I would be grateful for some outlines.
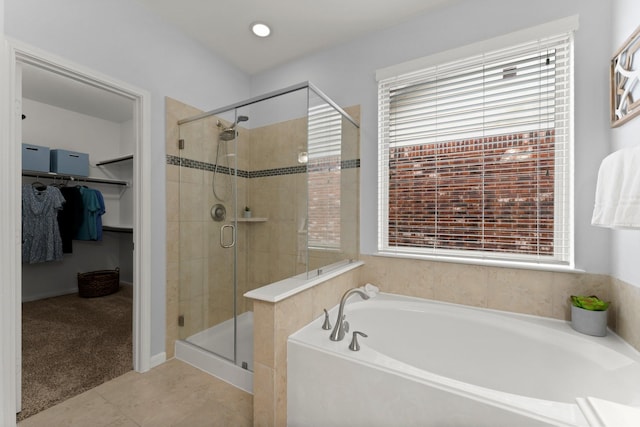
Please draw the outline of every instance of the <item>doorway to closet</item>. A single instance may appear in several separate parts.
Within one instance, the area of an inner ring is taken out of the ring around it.
[[[24,144],[88,156],[88,171],[51,171],[28,162],[22,164],[22,189],[53,189],[59,195],[63,189],[90,190],[100,202],[101,214],[96,224],[96,234],[80,236],[78,232],[64,242],[64,253],[43,259],[24,257],[16,272],[21,283],[16,292],[16,412],[28,409],[19,420],[59,401],[42,402],[62,391],[59,402],[133,369],[142,373],[150,368],[149,266],[142,261],[148,256],[149,238],[148,226],[140,227],[140,219],[151,207],[141,196],[150,182],[148,157],[149,99],[148,94],[110,80],[104,80],[85,70],[80,71],[67,63],[61,65],[21,49],[15,49],[16,104],[21,120],[15,131],[17,150],[24,152]],[[78,274],[94,271],[117,272],[116,288],[85,299],[78,295]],[[31,397],[37,389],[39,393],[26,409],[21,398],[26,381],[34,381],[34,374],[42,376],[35,388],[29,383]],[[69,382],[89,379],[88,383],[68,387]],[[75,374],[64,371],[78,360]],[[18,213],[24,210],[18,205]]]

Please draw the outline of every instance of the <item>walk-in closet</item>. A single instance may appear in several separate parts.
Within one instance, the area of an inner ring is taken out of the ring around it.
[[[22,411],[17,416],[22,419],[133,369],[132,333],[134,272],[133,231],[134,220],[133,159],[135,144],[134,101],[116,93],[32,64],[22,63],[19,74],[22,102],[21,141],[17,141],[22,150],[22,218],[23,222],[21,360]]]

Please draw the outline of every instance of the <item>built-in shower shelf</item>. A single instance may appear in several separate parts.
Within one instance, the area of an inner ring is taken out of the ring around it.
[[[240,217],[242,218],[237,218],[237,222],[254,223],[263,222],[265,222],[269,219],[265,217],[252,217],[248,218]]]

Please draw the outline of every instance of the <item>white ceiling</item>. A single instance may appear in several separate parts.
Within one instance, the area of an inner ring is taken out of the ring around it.
[[[383,28],[392,26],[457,0],[216,0],[138,0],[187,35],[201,43],[210,50],[250,75],[269,69],[310,53],[346,42]],[[262,39],[255,36],[250,32],[250,25],[257,20],[271,25],[272,33],[270,37]]]
[[[395,25],[457,0],[210,0],[137,0],[191,38],[199,42],[212,52],[250,75],[278,66],[299,57],[362,37],[369,33]],[[23,97],[106,120],[121,123],[133,118],[133,105],[131,100],[121,96],[25,63],[23,73]],[[250,33],[250,24],[257,21],[268,23],[272,29],[272,35],[264,40]]]

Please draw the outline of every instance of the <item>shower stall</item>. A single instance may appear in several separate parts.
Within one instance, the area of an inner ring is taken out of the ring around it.
[[[359,128],[354,117],[360,116],[358,107],[342,109],[312,84],[306,82],[219,109],[179,119],[179,243],[179,278],[178,293],[179,327],[176,356],[248,391],[252,391],[253,349],[253,322],[251,301],[243,296],[246,292],[294,276],[311,278],[358,257]]]

